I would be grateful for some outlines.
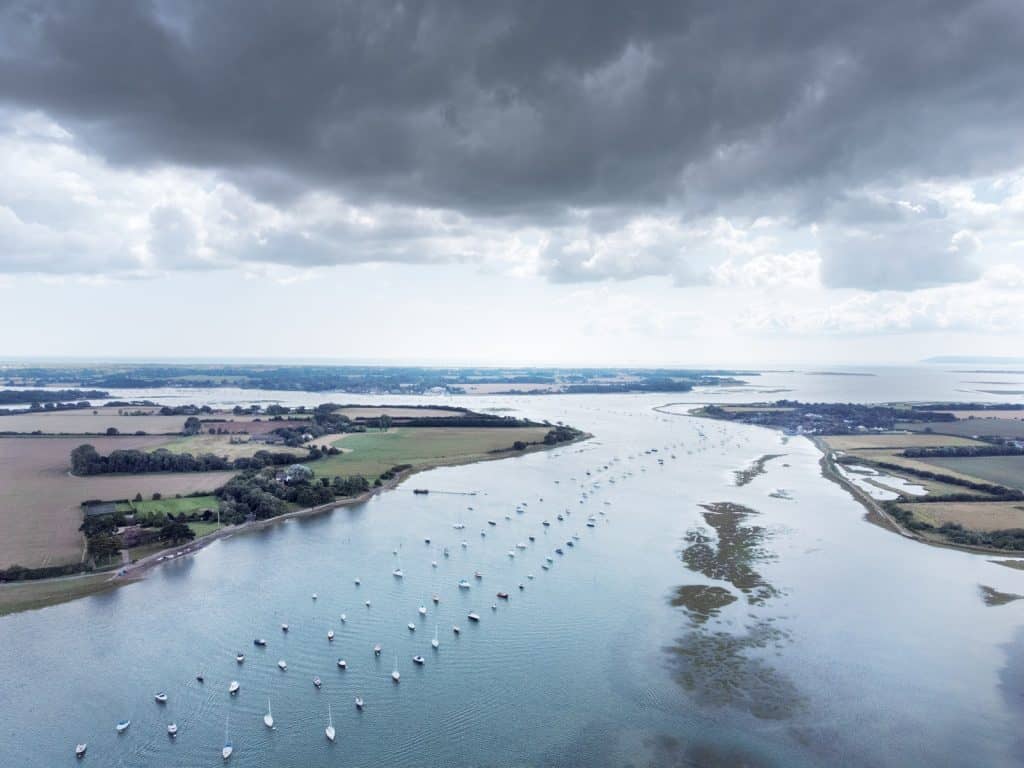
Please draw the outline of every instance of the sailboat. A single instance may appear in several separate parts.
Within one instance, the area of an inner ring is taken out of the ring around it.
[[[233,745],[229,738],[228,730],[229,722],[229,715],[226,716],[225,735],[225,741],[222,750],[222,758],[227,761],[231,756],[233,752]]]
[[[238,681],[231,681],[229,685],[229,694],[234,695],[239,691],[240,685]]]
[[[76,745],[75,752],[76,758],[81,758],[85,755],[87,748],[87,743],[81,743]]]
[[[167,732],[169,736],[173,738],[178,734],[178,728],[177,723],[173,722],[167,725]]]
[[[325,734],[328,740],[334,742],[336,733],[333,725],[333,721],[330,704],[328,705],[329,715],[329,724],[325,730]]]
[[[435,624],[435,632],[434,637],[431,642],[432,646],[435,650],[439,648],[438,629],[437,624]]]
[[[355,705],[357,709],[362,710],[364,706],[364,701],[358,694],[355,698]]]
[[[394,682],[397,683],[400,681],[400,674],[398,669],[397,652],[395,656],[395,661],[394,670],[391,676]]]
[[[397,567],[393,571],[393,576],[397,578],[404,578],[404,573],[401,567],[401,561],[399,556],[398,563]]]
[[[271,705],[268,697],[268,710],[263,719],[265,726],[272,729],[274,726],[274,719],[272,715]]]

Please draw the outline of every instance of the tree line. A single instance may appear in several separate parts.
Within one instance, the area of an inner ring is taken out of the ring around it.
[[[134,449],[118,449],[105,456],[100,454],[92,444],[83,444],[72,450],[70,458],[72,474],[80,476],[109,474],[175,473],[257,469],[268,466],[281,466],[294,463],[296,459],[294,453],[286,452],[257,451],[252,457],[229,458],[208,454],[175,453],[165,449],[158,449],[151,452]],[[323,455],[319,449],[310,449],[306,458],[312,460]]]

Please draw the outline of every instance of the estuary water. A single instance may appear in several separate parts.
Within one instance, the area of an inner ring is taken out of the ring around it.
[[[1024,594],[1024,574],[981,556],[920,545],[866,523],[862,506],[820,475],[819,454],[810,442],[762,429],[690,418],[685,405],[655,412],[669,400],[760,399],[739,393],[701,392],[685,396],[559,396],[446,400],[574,424],[595,435],[587,442],[511,459],[429,471],[364,504],[228,538],[154,570],[145,580],[106,594],[0,619],[0,766],[74,766],[74,744],[88,742],[84,766],[219,766],[227,725],[237,766],[939,766],[1019,765],[1024,758],[1024,602],[983,601],[981,588]],[[373,401],[365,396],[205,391],[160,393],[177,401]],[[813,399],[857,400],[859,377],[816,377]],[[944,380],[916,398],[896,383],[880,399],[967,398]],[[739,486],[735,474],[765,455],[764,472]],[[324,736],[329,704],[338,736],[332,745]],[[269,698],[277,727],[271,731],[261,723]],[[125,717],[133,724],[119,736],[114,724]],[[175,740],[165,734],[171,720],[180,726]],[[783,397],[802,397],[797,381]],[[401,683],[390,680],[397,659]]]

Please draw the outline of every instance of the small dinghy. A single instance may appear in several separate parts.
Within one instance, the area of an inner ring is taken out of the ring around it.
[[[131,719],[125,719],[117,722],[116,726],[116,730],[118,733],[122,733],[130,727],[131,723]]]
[[[483,578],[483,574],[479,571],[475,571],[474,576],[475,579],[479,580]]]
[[[418,611],[421,616],[425,616],[427,612],[425,605],[421,604],[418,609]]]
[[[312,600],[314,600],[314,601],[318,599],[318,597],[317,593],[313,593],[312,596]]]
[[[415,631],[416,627],[415,623],[410,622],[407,626],[410,632],[411,631]]]
[[[500,599],[507,600],[509,599],[509,595],[507,592],[501,591],[497,593],[497,597]]]
[[[178,732],[178,728],[177,724],[173,722],[167,725],[167,732],[170,737],[175,737]]]
[[[322,685],[322,680],[318,677],[314,677],[312,682],[315,688],[320,689]]]
[[[356,577],[354,580],[354,584],[357,586],[358,586],[362,583],[361,582],[360,578]]]
[[[373,649],[375,657],[376,656],[380,656],[381,654],[381,645],[376,643]]]
[[[76,744],[75,751],[75,756],[78,758],[83,758],[87,750],[87,743]]]
[[[343,670],[347,669],[347,661],[344,659],[340,659],[340,657],[337,661],[337,664],[338,668]]]
[[[416,655],[412,657],[413,662],[418,665],[425,665],[425,658],[419,655]]]
[[[167,702],[168,696],[166,692],[162,691],[155,694],[154,698],[157,703],[163,704]]]
[[[283,623],[282,625],[281,623],[281,629],[284,633],[289,631],[289,627],[287,623]]]
[[[262,638],[258,638],[253,641],[254,645],[260,647],[264,647],[267,645],[267,641]]]
[[[346,623],[347,619],[347,615],[345,613],[341,613],[339,618],[342,623]]]
[[[479,615],[474,612],[470,612],[468,615],[468,619],[471,621],[475,622],[479,622],[481,620],[480,619]]]
[[[453,625],[452,629],[454,634],[456,635],[460,634],[461,630],[459,626],[455,625]]]
[[[470,583],[467,580],[463,579],[458,583],[458,587],[461,589],[470,589],[471,587]]]
[[[329,641],[333,641],[335,634],[333,630],[329,630],[327,634],[327,638]]]
[[[432,601],[435,605],[439,604],[440,600],[439,596],[435,593],[432,597]]]
[[[239,665],[240,664],[244,662],[245,658],[244,654],[240,653],[236,653],[236,661]]]
[[[278,661],[278,667],[283,671],[287,669],[287,665],[286,661],[282,659]]]
[[[239,691],[240,685],[238,681],[231,681],[229,685],[229,694],[234,695]]]
[[[198,673],[196,676],[196,680],[201,683],[203,683],[205,678],[204,677],[203,673]]]
[[[366,600],[365,603],[364,602],[366,608],[370,608],[371,606],[371,602],[370,600]]]
[[[364,706],[364,700],[359,696],[355,696],[355,705],[357,709],[362,710]]]

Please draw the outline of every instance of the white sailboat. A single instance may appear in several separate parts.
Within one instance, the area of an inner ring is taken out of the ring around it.
[[[333,725],[333,721],[330,704],[328,705],[329,715],[329,724],[325,730],[325,734],[328,740],[334,742],[336,733]]]
[[[222,756],[223,760],[228,760],[231,756],[233,752],[233,745],[229,738],[229,715],[226,716],[225,735],[225,741],[222,750]]]
[[[438,629],[437,623],[435,625],[435,633],[431,643],[432,646],[435,650],[439,648]]]
[[[274,719],[272,715],[271,705],[268,697],[268,710],[263,719],[265,726],[272,729],[274,726]]]
[[[400,681],[400,674],[398,669],[397,654],[396,652],[395,657],[394,669],[391,676],[394,682],[397,683]]]

